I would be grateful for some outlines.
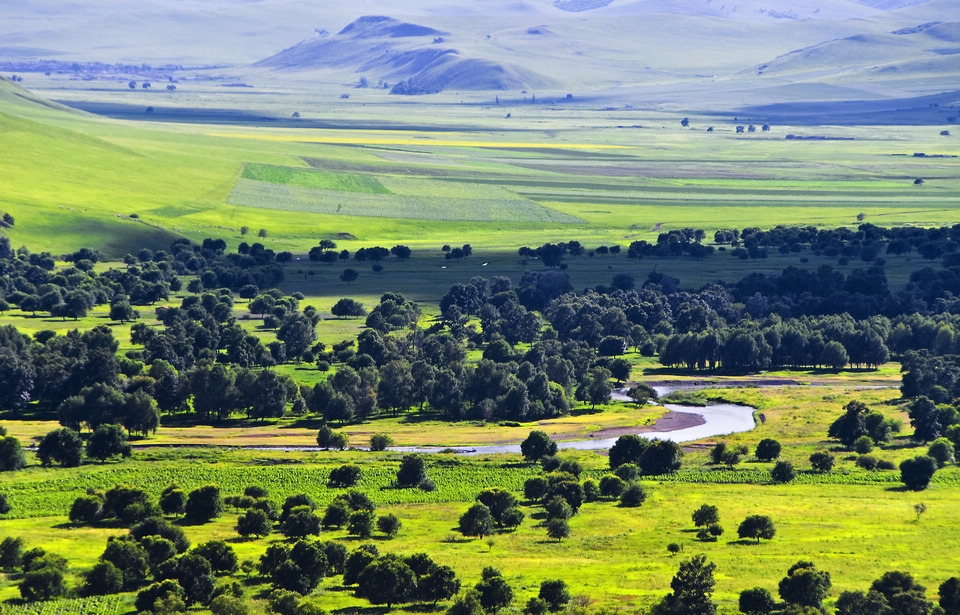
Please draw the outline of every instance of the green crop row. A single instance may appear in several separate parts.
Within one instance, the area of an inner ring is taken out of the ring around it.
[[[318,170],[259,164],[246,164],[241,177],[246,179],[278,184],[345,192],[375,194],[390,194],[389,190],[381,184],[375,176],[346,173],[336,173]]]
[[[106,595],[72,599],[62,599],[17,605],[5,603],[0,603],[0,615],[75,615],[81,613],[85,615],[112,615],[129,611],[129,606],[124,604],[123,596],[117,595]]]

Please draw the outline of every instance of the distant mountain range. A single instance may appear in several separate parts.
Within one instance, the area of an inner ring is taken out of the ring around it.
[[[388,0],[321,4],[306,0],[200,0],[127,2],[119,0],[64,4],[58,0],[33,0],[25,6],[0,8],[0,61],[21,58],[48,58],[71,61],[146,62],[228,67],[232,75],[249,81],[296,82],[386,89],[396,94],[414,95],[441,92],[488,91],[518,98],[525,91],[610,99],[646,97],[668,104],[698,97],[721,105],[775,103],[797,100],[899,99],[953,92],[960,83],[960,0],[555,0],[486,0],[479,2]]]

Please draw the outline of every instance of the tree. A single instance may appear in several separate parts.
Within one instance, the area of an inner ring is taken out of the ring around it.
[[[696,527],[703,527],[718,523],[720,519],[717,507],[709,504],[704,504],[692,513],[692,519]]]
[[[207,605],[212,598],[215,587],[215,580],[210,563],[203,557],[194,553],[187,553],[174,560],[175,564],[174,572],[176,581],[184,589],[185,601],[189,604],[197,603]]]
[[[939,587],[938,593],[939,597],[939,605],[944,611],[945,615],[960,615],[960,578],[956,577],[951,577],[942,583]]]
[[[570,536],[570,527],[566,518],[550,518],[545,524],[546,530],[549,537],[559,541]]]
[[[69,512],[69,518],[71,523],[80,524],[90,524],[99,521],[103,515],[103,498],[96,495],[83,495],[75,499]]]
[[[369,565],[377,559],[379,553],[375,545],[371,544],[364,544],[359,547],[348,555],[344,563],[343,581],[344,585],[350,585],[356,583],[362,571]]]
[[[218,517],[222,514],[222,499],[220,493],[219,487],[211,484],[203,486],[193,490],[188,495],[185,507],[185,515],[188,520],[196,522],[206,522]]]
[[[392,514],[378,516],[376,523],[377,529],[383,533],[389,538],[393,538],[400,531],[402,524],[399,518]]]
[[[546,580],[541,583],[538,597],[546,603],[550,611],[554,612],[562,610],[570,601],[571,597],[569,591],[565,582],[559,578],[555,580]]]
[[[939,414],[935,404],[928,398],[924,396],[920,396],[908,405],[907,409],[911,424],[914,428],[913,438],[918,441],[925,442],[934,440],[940,436],[941,427],[939,423]]]
[[[107,543],[105,551],[101,556],[100,561],[111,562],[122,575],[124,590],[129,591],[140,587],[146,580],[149,572],[150,564],[148,556],[144,548],[137,542],[129,537],[119,538],[112,537]]]
[[[364,537],[368,537],[372,534],[374,523],[374,515],[372,511],[366,510],[358,510],[350,513],[347,522],[347,530],[349,535]]]
[[[83,449],[82,440],[77,432],[68,428],[61,428],[47,433],[39,442],[36,453],[43,466],[48,466],[55,461],[64,467],[75,467],[81,464]]]
[[[370,451],[382,451],[393,445],[393,440],[388,434],[373,434],[370,439]]]
[[[558,449],[557,445],[549,436],[546,432],[538,430],[532,430],[520,446],[522,455],[529,462],[534,462],[545,456],[550,456],[555,455]]]
[[[285,316],[277,333],[277,338],[284,343],[288,356],[292,357],[298,361],[317,338],[313,321],[303,313],[295,312]]]
[[[212,571],[216,574],[232,574],[238,570],[238,559],[232,547],[221,540],[213,540],[196,546],[192,552],[206,559],[210,564]]]
[[[682,462],[683,451],[677,443],[669,440],[654,440],[644,449],[640,461],[640,467],[644,475],[660,475],[673,473],[680,469]]]
[[[499,571],[490,567],[486,567],[482,573],[482,580],[474,586],[478,594],[479,601],[482,607],[486,612],[495,614],[502,608],[509,606],[513,599],[513,590],[506,582]]]
[[[671,581],[671,587],[673,591],[652,609],[653,615],[714,615],[716,608],[711,599],[715,583],[713,574],[715,569],[715,564],[707,562],[705,555],[698,555],[680,564],[678,572]]]
[[[211,602],[209,606],[212,615],[248,615],[249,611],[248,603],[241,598],[224,594],[222,594],[215,597]]]
[[[351,268],[347,268],[340,274],[339,279],[348,284],[349,284],[358,279],[359,275],[357,271]]]
[[[390,557],[385,557],[375,561],[362,570],[358,578],[356,596],[369,600],[372,604],[386,604],[389,611],[394,603],[402,603],[411,601],[416,595],[416,578],[411,568],[398,559]]]
[[[925,455],[921,455],[913,458],[904,460],[900,464],[901,480],[908,489],[919,491],[927,488],[937,468],[937,461],[931,457]]]
[[[741,591],[739,596],[738,605],[740,612],[746,615],[768,615],[775,610],[776,604],[770,592],[764,588],[756,587],[754,588]]]
[[[256,509],[249,509],[238,517],[236,528],[239,535],[246,537],[252,535],[259,537],[266,536],[271,532],[272,524],[268,516],[264,511]]]
[[[24,542],[22,538],[17,537],[7,536],[0,543],[0,570],[10,571],[20,566],[24,549]]]
[[[139,592],[135,602],[135,607],[138,612],[165,612],[169,613],[182,612],[186,609],[185,601],[185,593],[182,587],[173,579],[168,579],[152,584]],[[162,606],[167,608],[157,608]]]
[[[342,488],[351,487],[357,484],[361,477],[361,467],[351,464],[344,464],[330,471],[329,486]]]
[[[414,487],[421,484],[427,478],[425,466],[425,461],[422,455],[416,454],[409,454],[403,456],[401,460],[401,464],[396,476],[396,483],[398,487]]]
[[[458,529],[463,535],[468,536],[482,537],[493,533],[494,520],[488,507],[480,503],[476,503],[469,508],[460,518],[458,524]]]
[[[431,601],[434,605],[440,600],[445,600],[457,594],[460,589],[460,581],[456,577],[456,573],[451,567],[433,564],[428,568],[427,572],[419,577],[417,585],[418,598],[426,603]]]
[[[946,464],[954,461],[955,449],[954,444],[946,438],[941,437],[935,440],[928,449],[927,455],[935,459],[939,468],[943,468]]]
[[[784,483],[792,481],[795,478],[796,474],[792,464],[788,461],[781,460],[776,463],[771,471],[771,477],[774,482],[780,483]]]
[[[610,370],[600,366],[590,368],[581,379],[578,385],[575,395],[576,399],[590,404],[593,409],[598,404],[608,404],[610,395],[613,390],[613,386],[610,380],[612,376]]]
[[[504,518],[505,514],[509,510],[515,509],[518,504],[517,498],[509,491],[500,487],[491,487],[483,490],[476,496],[476,500],[487,507],[498,526],[502,527],[506,524]]]
[[[18,439],[12,436],[2,436],[0,439],[0,471],[14,471],[24,468],[26,464],[26,459],[21,445]]]
[[[132,450],[127,440],[126,434],[121,426],[109,424],[100,424],[94,431],[87,443],[87,456],[104,462],[107,458],[118,456],[126,458],[131,456]]]
[[[625,488],[620,497],[620,505],[626,507],[638,507],[642,505],[646,498],[646,494],[642,487],[636,483],[631,483]]]
[[[348,317],[358,317],[365,316],[367,312],[366,311],[360,302],[350,298],[341,298],[331,307],[331,313],[339,318]]]
[[[23,574],[19,587],[20,594],[25,601],[30,602],[49,600],[66,595],[67,589],[64,578],[64,571],[61,567],[53,566],[45,566],[30,570]]]
[[[258,237],[261,238],[265,238],[268,236],[268,232],[266,229],[262,228],[258,230]]]
[[[164,514],[169,515],[179,515],[184,513],[187,499],[186,494],[177,485],[173,484],[164,489],[159,498],[158,503]]]
[[[830,471],[833,467],[835,459],[830,453],[823,451],[819,451],[810,455],[809,459],[812,465],[813,470],[818,473],[825,473]]]
[[[750,515],[740,524],[737,531],[740,538],[755,538],[758,544],[761,539],[772,539],[776,532],[775,526],[770,517],[763,515]]]
[[[758,443],[755,454],[759,460],[768,462],[778,458],[781,451],[781,445],[777,440],[770,438],[765,438]]]
[[[122,591],[123,587],[123,577],[121,571],[116,568],[113,564],[107,561],[100,561],[85,576],[84,582],[79,592],[85,596],[102,595],[118,593]]]
[[[826,344],[821,352],[820,359],[821,364],[825,365],[835,370],[842,370],[849,362],[849,356],[844,346],[839,341],[831,341]]]
[[[609,451],[609,462],[610,468],[615,470],[621,465],[629,463],[639,465],[642,457],[643,453],[649,445],[650,441],[633,434],[627,434],[619,437]]]
[[[831,586],[831,581],[829,572],[817,570],[813,563],[805,561],[799,561],[788,570],[787,576],[780,581],[778,588],[781,599],[791,604],[822,609],[822,604]]]

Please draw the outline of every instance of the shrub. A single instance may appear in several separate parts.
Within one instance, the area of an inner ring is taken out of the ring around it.
[[[187,498],[185,509],[186,518],[195,522],[207,522],[214,518],[219,517],[222,513],[222,499],[220,495],[219,487],[211,484],[200,487],[190,492]]]
[[[853,444],[853,448],[855,452],[861,455],[868,454],[873,450],[874,444],[872,438],[868,435],[862,435],[855,440]]]
[[[908,489],[920,491],[927,488],[937,468],[937,464],[936,460],[929,456],[921,455],[913,458],[904,460],[900,463],[901,479]]]
[[[877,458],[871,455],[862,455],[857,458],[856,463],[857,466],[867,470],[873,470],[877,468],[878,462]]]
[[[393,440],[388,434],[374,434],[370,439],[370,451],[383,451],[387,448],[393,445]]]
[[[620,505],[626,507],[638,507],[642,505],[646,498],[646,494],[643,488],[638,484],[634,483],[626,487],[620,497]]]
[[[771,471],[771,477],[774,482],[780,483],[784,483],[792,481],[795,478],[796,474],[792,464],[788,461],[778,461]]]
[[[770,438],[765,438],[758,443],[755,454],[757,458],[762,461],[771,461],[778,458],[781,452],[781,445],[777,440]]]

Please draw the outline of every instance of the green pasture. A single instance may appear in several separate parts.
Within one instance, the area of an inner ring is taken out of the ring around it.
[[[337,242],[351,251],[367,245],[404,243],[417,249],[471,243],[477,251],[514,252],[518,246],[573,239],[596,245],[656,239],[655,224],[663,231],[688,226],[706,229],[783,224],[854,225],[860,212],[873,224],[953,224],[960,187],[953,158],[914,157],[914,153],[955,155],[953,144],[928,127],[773,127],[769,133],[736,134],[730,124],[718,123],[713,133],[704,129],[717,118],[691,118],[691,128],[684,130],[670,114],[650,111],[530,108],[519,123],[495,121],[486,107],[434,104],[422,108],[382,101],[368,112],[388,125],[408,125],[410,130],[378,130],[376,119],[359,128],[302,129],[240,127],[110,120],[33,105],[11,105],[0,117],[0,161],[5,173],[0,208],[15,215],[18,224],[8,231],[13,244],[60,253],[91,244],[113,258],[145,247],[162,248],[175,238],[221,237],[232,247],[242,241],[238,228],[267,229],[266,247],[304,254],[323,237],[354,236]],[[819,141],[785,140],[789,133],[846,139]]]

